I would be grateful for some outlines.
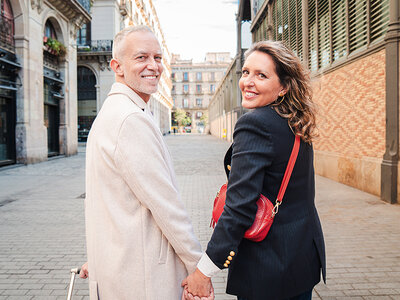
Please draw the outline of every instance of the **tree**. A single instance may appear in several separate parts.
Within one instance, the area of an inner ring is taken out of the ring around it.
[[[190,124],[191,124],[191,119],[184,110],[177,108],[177,111],[176,109],[175,114],[174,119],[176,123],[177,123],[179,127],[186,126]]]

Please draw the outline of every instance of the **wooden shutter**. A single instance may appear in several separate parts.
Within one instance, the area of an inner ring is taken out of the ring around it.
[[[350,53],[362,47],[367,44],[367,0],[349,0],[349,26],[350,30],[349,39],[350,49]]]
[[[309,39],[309,67],[311,71],[316,71],[318,68],[318,52],[317,37],[318,35],[316,17],[316,5],[315,0],[309,0],[309,9],[308,13],[309,13],[308,19]]]
[[[329,4],[329,0],[318,0],[318,27],[319,53],[318,57],[319,61],[319,66],[324,67],[330,64],[330,23]]]
[[[332,0],[332,36],[333,42],[332,40],[333,52],[333,62],[347,55],[346,42],[346,1],[340,0]]]
[[[297,46],[297,53],[296,53],[300,59],[303,59],[303,54],[302,35],[302,0],[297,0],[296,11],[297,12],[296,19],[296,26]]]
[[[371,37],[370,35],[371,42],[379,39],[383,37],[386,33],[389,21],[389,0],[371,0],[370,17],[370,22],[371,26],[370,31]]]
[[[289,9],[288,0],[282,0],[282,28],[283,32],[282,36],[282,40],[288,47],[289,45]]]

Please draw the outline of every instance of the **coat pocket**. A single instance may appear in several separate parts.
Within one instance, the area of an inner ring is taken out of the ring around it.
[[[90,300],[99,300],[98,291],[98,285],[96,281],[90,281],[89,284],[89,288]]]
[[[168,247],[168,242],[164,235],[162,233],[161,238],[160,252],[159,259],[158,263],[161,264],[165,264],[166,262]]]

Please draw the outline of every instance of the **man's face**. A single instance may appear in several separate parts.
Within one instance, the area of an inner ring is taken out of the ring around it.
[[[131,88],[146,102],[149,100],[151,94],[157,91],[159,79],[163,70],[162,61],[162,54],[160,46],[156,38],[151,32],[142,31],[138,31],[130,34],[126,37],[121,46],[120,56],[118,59],[123,70],[125,83]]]

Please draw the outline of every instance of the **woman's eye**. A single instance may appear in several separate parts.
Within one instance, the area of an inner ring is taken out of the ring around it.
[[[259,77],[265,79],[263,78],[268,78],[263,74],[261,73],[260,72]]]
[[[246,70],[242,70],[242,75],[247,75],[248,73],[248,71]]]

